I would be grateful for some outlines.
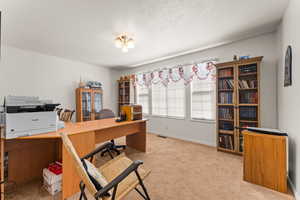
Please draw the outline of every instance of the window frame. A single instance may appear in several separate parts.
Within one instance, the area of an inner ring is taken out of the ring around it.
[[[169,108],[168,104],[169,106],[168,100],[169,102],[168,93],[168,85],[162,87],[166,87],[166,107],[167,113],[168,114],[164,115],[153,114],[153,100],[152,102],[153,98],[153,94],[152,87],[151,85],[151,104],[150,102],[151,106],[151,116],[156,117],[166,118],[171,119],[176,119],[185,120],[187,116],[186,113],[187,107],[186,103],[187,105],[186,96],[187,92],[186,91],[186,87],[184,84],[184,102],[183,107],[184,105],[183,111],[183,115],[182,117],[176,116],[170,116],[169,113]]]
[[[186,93],[187,95],[186,89],[187,91],[187,87],[184,83],[184,80],[180,80],[183,81],[184,97],[183,115],[182,117],[178,116],[169,116],[168,111],[169,111],[168,106],[168,90],[167,91],[167,95],[166,93],[167,97],[167,118],[172,119],[184,119],[182,120],[186,119],[187,115],[186,116],[187,106],[188,108],[187,103],[186,97],[187,99]],[[167,87],[168,88],[168,84]]]
[[[139,95],[138,92],[138,87],[142,87],[138,85],[136,85],[135,88],[135,103],[138,104],[138,100],[139,96],[148,96],[148,100],[147,105],[148,103],[148,113],[145,113],[143,108],[142,110],[142,114],[145,116],[151,116],[151,112],[152,110],[150,106],[151,104],[151,95],[148,87],[147,90],[148,90],[147,94],[145,94]]]
[[[216,90],[216,80],[209,80],[211,81],[211,85],[210,89],[206,90],[193,90],[193,79],[188,85],[184,85],[184,88],[183,93],[184,91],[183,117],[174,116],[170,116],[169,113],[169,106],[168,89],[169,85],[165,86],[162,85],[162,87],[166,87],[165,100],[166,98],[166,115],[153,114],[153,87],[152,83],[147,89],[148,93],[142,95],[148,96],[148,113],[143,113],[144,116],[162,118],[169,119],[184,120],[188,120],[192,122],[201,123],[215,124],[217,119],[216,108],[217,97]],[[212,115],[213,118],[207,118],[193,117],[192,114],[193,102],[192,104],[193,98],[193,94],[195,93],[207,93],[211,95],[213,100],[211,109]],[[136,94],[136,102],[137,104],[137,99],[138,97]],[[136,90],[137,92],[137,87]]]
[[[193,94],[196,93],[200,94],[211,93],[212,97],[214,100],[212,108],[216,106],[216,81],[213,81],[212,86],[212,90],[198,91],[193,91],[192,81],[190,84],[190,120],[196,122],[200,122],[215,123],[216,121],[216,108],[212,110],[212,112],[213,118],[207,118],[193,117],[193,113],[192,108],[193,110]]]
[[[168,109],[167,94],[167,88],[166,91],[165,95],[166,103],[166,115],[153,114],[153,86],[152,84],[150,88],[149,88],[151,92],[151,103],[150,101],[151,107],[151,116],[164,118],[168,118]],[[164,85],[163,87],[165,87]]]

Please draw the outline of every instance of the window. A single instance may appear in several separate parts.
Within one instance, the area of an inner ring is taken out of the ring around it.
[[[149,114],[149,89],[145,86],[140,86],[137,84],[136,88],[136,92],[137,104],[142,105],[143,113],[145,114]]]
[[[159,84],[152,84],[152,115],[165,116],[167,115],[167,88],[161,83],[157,83]]]
[[[177,82],[171,82],[168,84],[167,93],[167,115],[171,117],[175,117],[184,118],[185,116],[185,87],[184,82],[185,81],[181,80]]]
[[[152,85],[152,114],[154,115],[163,116],[176,117],[183,118],[185,115],[185,88],[183,80],[181,80],[177,82],[170,82],[167,87],[166,87],[160,83]]]
[[[197,119],[214,120],[215,118],[215,81],[209,79],[205,80],[199,80],[198,78],[194,78],[194,79],[191,84],[191,118],[193,119]]]

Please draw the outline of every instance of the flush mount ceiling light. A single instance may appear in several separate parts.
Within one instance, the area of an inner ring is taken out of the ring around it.
[[[115,45],[117,48],[121,48],[123,52],[127,53],[130,48],[134,48],[135,47],[133,38],[131,38],[126,34],[122,34],[118,36],[115,40]]]

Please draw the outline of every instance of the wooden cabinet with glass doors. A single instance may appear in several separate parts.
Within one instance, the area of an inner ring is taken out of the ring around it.
[[[243,136],[240,127],[260,127],[260,113],[259,115],[260,107],[260,66],[263,57],[255,57],[255,58],[216,64],[217,70],[217,81],[216,85],[217,89],[217,107],[216,112],[217,120],[217,144],[218,150],[226,152],[241,154],[243,153]]]
[[[100,119],[99,113],[103,108],[103,93],[101,89],[93,89],[77,88],[76,91],[76,114],[77,122],[95,120]]]

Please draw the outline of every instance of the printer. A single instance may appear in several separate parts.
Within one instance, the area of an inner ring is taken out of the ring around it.
[[[7,96],[4,101],[3,119],[5,128],[4,137],[7,139],[11,139],[19,137],[28,136],[49,132],[57,131],[57,122],[58,118],[55,108],[61,104],[53,104],[52,101],[42,101],[37,97],[15,96]]]

